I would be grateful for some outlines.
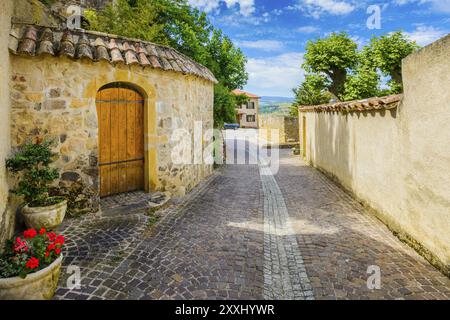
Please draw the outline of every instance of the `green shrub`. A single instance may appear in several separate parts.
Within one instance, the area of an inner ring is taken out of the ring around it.
[[[32,207],[49,206],[59,202],[63,199],[55,197],[49,197],[48,193],[50,184],[59,177],[58,170],[48,167],[54,160],[56,154],[51,151],[51,141],[33,143],[27,143],[20,147],[18,151],[11,158],[7,159],[6,164],[7,169],[14,174],[18,176],[18,182],[16,187],[11,191],[15,194],[24,197],[25,203]]]

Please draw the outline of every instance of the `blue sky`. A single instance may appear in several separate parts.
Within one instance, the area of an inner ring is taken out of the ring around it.
[[[325,36],[334,31],[347,31],[354,40],[361,46],[367,43],[373,35],[385,34],[393,31],[402,30],[421,45],[427,45],[450,32],[450,0],[393,0],[389,1],[357,0],[188,0],[191,4],[206,12],[214,25],[220,28],[241,48],[248,58],[247,70],[251,76],[245,90],[264,96],[292,96],[292,88],[300,84],[304,76],[301,66],[306,43],[310,39]],[[370,15],[367,11],[370,5],[378,5],[381,10],[381,29],[368,29],[366,22]]]

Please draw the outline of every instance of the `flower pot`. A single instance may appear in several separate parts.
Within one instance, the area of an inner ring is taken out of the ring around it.
[[[52,264],[37,272],[28,274],[24,279],[16,277],[0,279],[0,300],[48,300],[52,298],[56,290],[60,273],[63,256],[61,254]]]
[[[65,200],[57,204],[51,206],[41,207],[30,207],[27,205],[22,209],[22,213],[25,223],[29,228],[33,228],[38,230],[42,228],[49,229],[53,229],[61,224],[64,218],[67,208],[67,201]]]

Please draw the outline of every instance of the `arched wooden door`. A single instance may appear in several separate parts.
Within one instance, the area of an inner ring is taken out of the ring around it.
[[[103,197],[120,193],[144,189],[144,98],[136,91],[122,84],[112,84],[102,88],[97,94],[96,102],[99,124],[99,163],[100,185],[100,196]]]

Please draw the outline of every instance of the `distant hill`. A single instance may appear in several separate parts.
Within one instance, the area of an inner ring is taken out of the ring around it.
[[[262,96],[260,102],[261,100],[261,104],[265,104],[282,103],[293,103],[295,99],[294,98],[286,97],[282,97],[266,96]]]
[[[272,114],[289,115],[291,106],[294,101],[294,98],[284,97],[262,96],[260,102],[260,108],[259,113],[264,114]]]

